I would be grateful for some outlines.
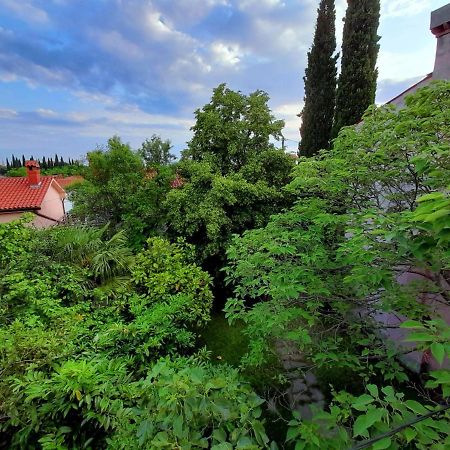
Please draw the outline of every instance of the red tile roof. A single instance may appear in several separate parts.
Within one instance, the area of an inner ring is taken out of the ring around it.
[[[67,176],[67,177],[56,175],[58,176],[54,176],[55,179],[59,185],[63,188],[67,187],[67,186],[72,184],[77,183],[84,181],[83,177],[79,175]]]
[[[30,187],[27,177],[10,177],[0,178],[0,211],[29,210],[39,209],[48,190],[52,182],[53,178],[52,176],[41,176],[41,184],[37,187]]]

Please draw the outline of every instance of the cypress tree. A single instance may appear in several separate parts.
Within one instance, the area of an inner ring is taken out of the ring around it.
[[[9,161],[7,157],[6,160],[6,164],[7,170],[10,170],[11,167]]]
[[[343,36],[341,70],[338,83],[335,116],[333,130],[333,136],[337,135],[341,127],[355,124],[360,121],[367,107],[374,103],[375,99],[377,77],[378,73],[376,65],[379,49],[378,42],[380,38],[377,34],[380,15],[380,0],[348,0],[348,5],[346,13]]]
[[[333,122],[333,117],[335,104],[337,71],[336,67],[337,55],[333,56],[336,48],[335,27],[335,0],[321,0],[319,7],[313,44],[308,54],[308,62],[304,78],[305,88],[304,107],[301,114],[302,122],[300,130],[301,138],[299,149],[299,156],[312,156],[321,149],[325,149],[329,147]]]
[[[22,165],[24,168],[26,160],[25,159],[24,155],[22,155]]]

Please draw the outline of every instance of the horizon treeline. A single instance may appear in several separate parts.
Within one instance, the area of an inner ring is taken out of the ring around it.
[[[25,162],[28,160],[36,160],[39,164],[42,169],[50,169],[62,167],[70,165],[79,165],[80,161],[69,158],[66,162],[62,156],[58,156],[56,153],[53,159],[53,157],[48,158],[44,157],[35,159],[33,156],[26,158],[23,154],[20,159],[14,155],[11,156],[11,161],[6,157],[6,170],[14,169],[18,169],[25,166]]]

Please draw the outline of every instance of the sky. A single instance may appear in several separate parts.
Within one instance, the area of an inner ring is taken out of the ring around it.
[[[268,92],[273,115],[286,121],[284,134],[289,149],[296,150],[299,137],[299,114],[303,103],[303,78],[308,50],[312,42],[319,0],[0,0],[0,163],[12,154],[39,157],[57,154],[73,158],[83,158],[87,152],[105,144],[110,136],[118,135],[135,149],[154,133],[172,141],[175,153],[179,153],[191,136],[190,128],[194,123],[194,111],[209,101],[213,88],[224,81],[230,88],[247,94],[258,89]],[[436,41],[429,30],[430,12],[446,4],[449,0],[382,0],[377,103],[385,102],[433,70]],[[341,43],[346,0],[336,0],[338,49]]]

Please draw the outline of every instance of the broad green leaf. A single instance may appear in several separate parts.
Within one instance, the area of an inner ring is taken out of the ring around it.
[[[432,334],[424,332],[412,332],[405,338],[405,342],[425,342],[432,341],[434,340],[434,336]]]
[[[417,414],[421,415],[425,414],[429,412],[429,410],[428,410],[418,402],[414,400],[406,400],[405,403],[406,406],[410,409]]]
[[[370,384],[366,386],[367,389],[373,397],[378,398],[379,395],[378,388],[376,385]]]
[[[409,427],[404,430],[404,432],[407,443],[411,442],[417,435],[417,431],[413,428],[411,427]]]
[[[407,320],[403,322],[400,325],[401,328],[424,328],[423,324],[420,322],[413,320]]]
[[[444,194],[440,192],[432,192],[434,193],[427,194],[420,197],[416,200],[419,203],[425,202],[431,200],[439,199],[444,197]]]
[[[367,405],[374,402],[374,398],[368,394],[364,394],[357,398],[356,398],[352,405],[353,408],[359,411],[366,411],[367,409]]]
[[[436,359],[439,364],[442,365],[445,355],[445,348],[443,344],[437,343],[432,343],[430,347],[431,351],[433,355]]]
[[[299,426],[295,427],[289,427],[287,434],[286,440],[289,441],[296,439],[300,434],[300,430]]]
[[[377,442],[373,445],[373,450],[381,450],[389,448],[391,444],[391,438],[389,437],[387,437]]]
[[[368,411],[365,415],[362,415],[357,418],[353,426],[353,437],[362,436],[368,436],[367,430],[373,425],[377,422],[380,421],[384,414],[384,410],[380,409],[373,409]]]
[[[211,446],[211,450],[232,450],[233,448],[232,444],[224,442],[222,443]]]

